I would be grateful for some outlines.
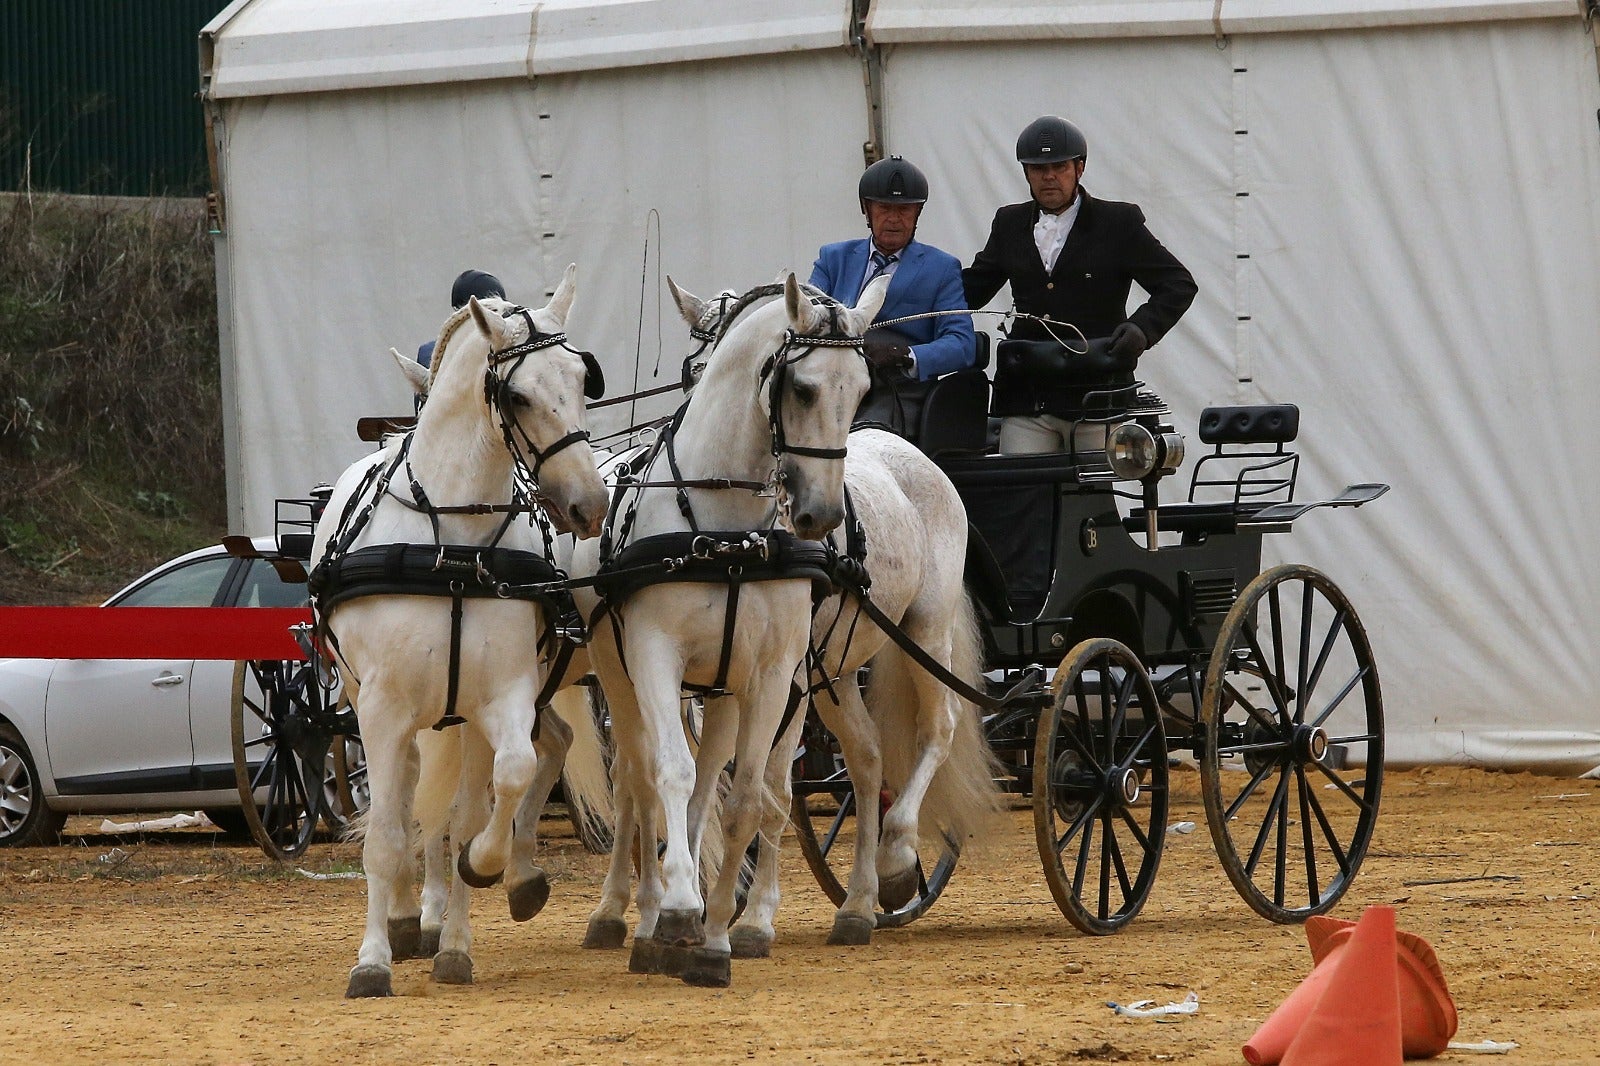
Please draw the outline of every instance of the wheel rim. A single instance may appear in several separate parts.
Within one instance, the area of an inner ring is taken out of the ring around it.
[[[1047,776],[1033,784],[1036,837],[1044,871],[1061,912],[1078,930],[1095,935],[1115,933],[1142,909],[1153,886],[1164,843],[1168,804],[1167,760],[1163,720],[1147,673],[1134,652],[1113,639],[1085,640],[1071,651],[1056,674],[1052,702],[1042,710],[1035,743],[1035,766]]]
[[[1223,623],[1207,674],[1197,749],[1209,827],[1224,871],[1252,909],[1275,922],[1295,922],[1330,909],[1348,888],[1367,853],[1378,812],[1383,770],[1383,714],[1378,679],[1366,634],[1349,602],[1326,576],[1308,566],[1290,565],[1267,571],[1246,587]]]
[[[258,845],[270,856],[284,861],[302,854],[311,842],[324,806],[324,791],[336,716],[329,708],[329,696],[309,664],[293,661],[243,661],[235,666],[233,706],[233,747],[235,775],[244,816]]]
[[[21,752],[5,742],[0,740],[0,839],[8,839],[20,833],[34,810],[37,799],[37,784]]]
[[[847,895],[845,883],[855,856],[856,795],[833,736],[819,722],[809,719],[805,726],[804,745],[794,764],[791,818],[802,855],[822,890],[836,907],[843,904]],[[947,885],[959,859],[960,847],[946,837],[942,851],[930,870],[919,855],[917,869],[918,881],[916,893],[902,908],[876,912],[876,928],[893,928],[911,923],[929,910]]]

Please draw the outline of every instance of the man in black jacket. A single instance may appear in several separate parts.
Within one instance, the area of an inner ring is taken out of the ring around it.
[[[1050,324],[1019,317],[1010,333],[1011,339],[1064,342],[1076,350],[1083,348],[1075,330],[1053,323],[1071,323],[1091,342],[1089,354],[1050,359],[998,362],[993,409],[1003,416],[1000,451],[1011,454],[1102,448],[1105,440],[1105,423],[1079,423],[1086,389],[1131,382],[1139,355],[1162,338],[1191,304],[1198,289],[1189,271],[1150,233],[1138,205],[1092,198],[1080,183],[1087,159],[1087,141],[1075,125],[1053,115],[1030,122],[1017,141],[1017,154],[1032,194],[1030,201],[998,209],[986,245],[961,274],[969,308],[983,307],[1009,282],[1017,312],[1049,319]],[[1132,281],[1149,293],[1149,300],[1129,314],[1126,306]]]

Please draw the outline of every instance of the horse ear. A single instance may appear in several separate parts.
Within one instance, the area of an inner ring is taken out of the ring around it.
[[[469,310],[478,328],[491,341],[491,348],[497,350],[503,345],[504,321],[499,315],[488,313],[479,302],[476,296],[470,296],[468,302]]]
[[[677,285],[669,274],[667,280],[670,292],[681,315],[691,328],[697,328],[708,308],[708,303]]]
[[[564,272],[563,276],[546,309],[556,320],[558,330],[564,326],[575,296],[577,266],[573,263],[568,265]]]
[[[854,332],[860,333],[865,331],[880,310],[885,299],[890,281],[889,275],[880,275],[871,281],[859,296],[854,310],[857,324]]]
[[[816,309],[802,291],[799,281],[793,272],[787,272],[784,277],[785,304],[790,323],[795,332],[803,335],[810,332],[815,321]]]
[[[430,371],[419,362],[403,354],[396,349],[391,347],[390,352],[415,393],[420,396],[426,396],[428,391]]]

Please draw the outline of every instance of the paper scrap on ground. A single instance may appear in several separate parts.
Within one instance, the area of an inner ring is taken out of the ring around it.
[[[1476,1042],[1466,1042],[1452,1041],[1447,1045],[1450,1050],[1473,1052],[1487,1054],[1506,1054],[1520,1046],[1514,1041],[1502,1042],[1491,1040],[1485,1040]]]
[[[146,832],[207,826],[212,826],[211,820],[198,811],[193,814],[180,814],[165,818],[120,823],[109,820],[103,820],[99,828],[100,833]]]
[[[1141,1018],[1158,1018],[1168,1016],[1190,1015],[1198,1013],[1198,994],[1192,991],[1186,994],[1182,1001],[1153,1007],[1154,1000],[1140,1000],[1125,1005],[1108,1001],[1106,1005],[1120,1015]]]
[[[1193,833],[1196,828],[1196,823],[1189,821],[1180,821],[1170,825],[1167,830],[1168,834],[1178,834],[1185,835]]]
[[[365,874],[358,872],[319,873],[306,870],[302,868],[296,868],[297,873],[309,879],[326,881],[327,880],[363,879]]]

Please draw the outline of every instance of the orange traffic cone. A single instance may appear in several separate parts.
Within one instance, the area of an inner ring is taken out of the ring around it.
[[[1398,1066],[1403,1060],[1398,969],[1394,914],[1391,907],[1371,907],[1359,919],[1315,1004],[1283,1056],[1282,1066]]]
[[[1434,950],[1421,936],[1397,930],[1396,942],[1403,1055],[1408,1059],[1433,1057],[1442,1053],[1457,1030],[1458,1018]],[[1266,1020],[1242,1051],[1250,1066],[1277,1066],[1327,986],[1357,923],[1316,915],[1306,922],[1306,934],[1313,957],[1314,970]]]

